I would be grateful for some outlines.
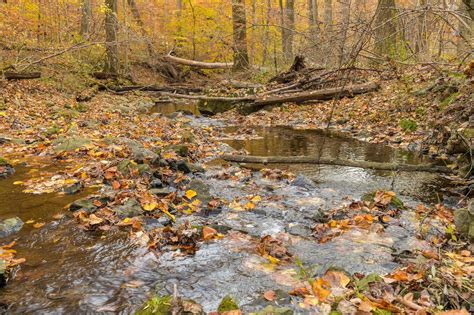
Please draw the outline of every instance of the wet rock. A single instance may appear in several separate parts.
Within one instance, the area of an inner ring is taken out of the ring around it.
[[[185,161],[181,160],[176,163],[176,168],[177,170],[182,172],[186,174],[193,172],[189,164]]]
[[[141,219],[143,223],[144,227],[145,230],[148,231],[159,228],[161,228],[165,227],[165,224],[162,224],[159,219],[153,218],[154,217],[143,216]]]
[[[454,219],[457,231],[462,235],[466,237],[470,240],[474,240],[474,199],[471,199],[467,207],[459,209],[454,212]]]
[[[157,219],[159,224],[164,225],[162,226],[167,226],[172,225],[173,222],[172,221],[170,217],[166,215],[163,215],[161,216]]]
[[[202,203],[206,205],[208,203],[213,199],[212,195],[210,193],[210,189],[208,185],[204,182],[198,179],[194,179],[187,185],[187,189],[195,191],[197,194],[197,198],[202,201]]]
[[[14,218],[9,218],[4,220],[0,222],[0,238],[6,237],[12,234],[16,233],[21,229],[23,225],[23,221],[20,218],[16,217],[12,217]]]
[[[188,156],[189,152],[189,150],[188,146],[183,144],[184,145],[170,145],[165,147],[164,150],[165,151],[171,151],[175,152],[178,156],[184,157]]]
[[[141,206],[136,199],[129,199],[122,205],[114,208],[113,211],[122,219],[135,217],[140,215],[143,214],[143,210]]]
[[[167,187],[164,187],[160,188],[154,188],[149,190],[151,194],[156,195],[158,197],[165,197],[171,193],[172,191]]]
[[[316,187],[313,181],[310,179],[303,175],[298,175],[293,181],[290,185],[295,186],[303,188],[307,190],[312,190],[316,188]]]
[[[155,188],[163,188],[163,184],[161,180],[159,179],[156,179],[152,180],[150,184],[150,188],[154,189]]]
[[[82,147],[90,143],[90,140],[79,136],[69,136],[65,137],[61,135],[58,139],[53,142],[55,152],[66,151],[73,151]]]
[[[10,176],[14,174],[15,172],[14,168],[4,159],[0,157],[0,179],[9,177]]]
[[[288,229],[287,227],[287,232],[290,234],[303,237],[310,237],[312,233],[312,229],[309,227],[301,224],[295,223],[297,224],[289,224]]]
[[[181,297],[174,298],[168,295],[160,297],[156,296],[152,298],[144,304],[140,310],[135,313],[137,315],[158,315],[177,314],[200,315],[205,315],[201,305],[192,300],[179,298]]]
[[[64,187],[63,191],[67,194],[71,195],[74,194],[78,193],[82,188],[82,184],[80,182],[76,182],[68,186]]]
[[[289,308],[287,307],[277,307],[272,305],[268,305],[260,311],[259,311],[254,314],[259,315],[291,315],[295,313]]]
[[[4,259],[0,259],[0,287],[2,287],[6,285],[8,281],[9,276],[8,273],[7,264],[5,260]],[[0,249],[0,254],[1,254],[3,250]]]
[[[198,103],[198,110],[204,115],[213,115],[227,111],[235,107],[235,104],[231,102],[226,101],[212,100],[200,100]]]
[[[69,210],[71,211],[75,211],[82,210],[88,213],[89,214],[94,213],[98,208],[93,204],[96,200],[100,201],[102,203],[106,203],[108,199],[101,197],[85,197],[87,198],[82,198],[75,201],[69,206]]]
[[[120,138],[120,142],[127,146],[128,148],[131,152],[131,159],[132,159],[138,163],[142,163],[146,160],[151,161],[158,161],[159,157],[160,156],[156,153],[144,147],[140,142],[126,138]]]

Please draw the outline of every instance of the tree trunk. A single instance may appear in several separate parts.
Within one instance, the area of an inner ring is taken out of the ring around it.
[[[106,59],[104,71],[106,73],[117,74],[119,67],[119,61],[117,39],[118,26],[117,13],[117,0],[105,0],[106,7],[105,20],[106,42]]]
[[[135,0],[127,0],[129,6],[133,17],[135,22],[139,27],[143,37],[146,42],[148,52],[150,56],[150,57],[154,57],[156,55],[152,44],[146,32],[143,21],[141,18],[141,15],[139,10],[135,2]]]
[[[286,56],[287,52],[288,32],[287,25],[286,27],[285,8],[283,2],[283,0],[279,0],[280,18],[281,39],[282,51],[284,56]]]
[[[427,57],[426,55],[428,51],[427,30],[427,15],[426,11],[422,14],[419,14],[418,20],[417,35],[415,39],[415,52],[417,55],[418,60],[423,61]],[[427,0],[419,0],[418,7],[422,10],[426,10],[427,7]]]
[[[295,19],[294,0],[287,0],[286,4],[286,8],[285,12],[287,24],[286,26],[287,30],[287,39],[286,43],[285,56],[286,60],[292,60],[293,58],[293,45],[294,41],[295,23]]]
[[[342,16],[341,30],[341,34],[339,44],[339,56],[338,60],[339,66],[340,67],[347,61],[345,49],[348,30],[350,21],[351,5],[351,0],[345,0],[342,4],[341,16]]]
[[[317,0],[308,0],[308,9],[309,25],[309,29],[311,36],[313,42],[312,45],[316,45],[319,41],[319,30],[318,9],[318,4]]]
[[[467,53],[472,51],[474,44],[473,40],[474,38],[474,0],[462,0],[460,6],[461,12],[463,13],[463,17],[459,23],[459,30],[460,38],[458,42],[458,46],[457,48],[459,57]]]
[[[90,31],[90,23],[92,12],[92,7],[91,0],[82,0],[81,7],[81,32],[80,32],[82,36],[86,36],[89,35]]]
[[[245,0],[232,0],[232,10],[233,30],[234,52],[234,70],[241,70],[249,67],[249,59],[247,46],[246,23]]]
[[[326,39],[332,32],[333,15],[332,4],[332,0],[325,0],[324,3],[325,3],[324,12],[324,23]]]
[[[396,52],[397,25],[395,19],[396,13],[396,9],[395,0],[379,0],[376,12],[375,23],[375,49],[376,53],[382,56],[394,56]]]

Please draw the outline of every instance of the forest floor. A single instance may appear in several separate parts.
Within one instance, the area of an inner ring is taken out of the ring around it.
[[[443,160],[448,166],[465,172],[470,157],[463,152],[464,140],[472,134],[472,82],[452,74],[440,79],[431,74],[409,74],[383,83],[382,91],[353,98],[300,105],[290,104],[243,116],[232,110],[209,119],[180,114],[162,115],[147,93],[112,94],[103,91],[86,103],[77,102],[74,97],[37,82],[1,82],[0,119],[0,174],[10,175],[11,168],[26,167],[28,176],[11,182],[26,194],[58,194],[68,196],[91,191],[89,196],[78,199],[48,218],[21,217],[30,234],[41,230],[50,231],[56,225],[75,220],[82,233],[93,233],[100,237],[123,230],[134,244],[140,244],[154,254],[160,279],[135,279],[131,276],[119,292],[143,287],[143,292],[136,299],[137,303],[147,299],[158,281],[173,283],[174,287],[165,286],[140,310],[144,314],[189,311],[197,314],[202,309],[227,314],[255,312],[261,314],[301,312],[354,314],[416,313],[421,314],[458,310],[448,314],[465,314],[474,307],[472,281],[474,263],[473,248],[454,228],[454,208],[468,207],[469,199],[461,196],[472,189],[472,181],[461,176],[447,177],[458,185],[453,203],[431,202],[391,191],[390,174],[354,173],[345,169],[326,170],[330,176],[345,176],[358,182],[353,190],[338,189],[347,182],[324,186],[286,167],[252,170],[217,160],[220,155],[237,151],[221,139],[231,137],[250,140],[261,136],[254,127],[289,126],[295,129],[326,129],[337,130],[361,140],[358,148],[368,142],[421,152]],[[28,250],[19,251],[16,257],[13,242],[3,247],[1,256],[23,282],[12,280],[6,287],[28,289]],[[136,311],[140,305],[121,305],[107,301],[97,306],[64,298],[58,305],[76,303],[88,311]],[[37,304],[46,307],[38,296],[15,302],[0,292],[0,301],[13,311],[32,311]],[[32,236],[12,234],[4,240],[20,243]],[[240,126],[238,130],[227,131],[228,126]],[[406,185],[418,185],[415,179]]]

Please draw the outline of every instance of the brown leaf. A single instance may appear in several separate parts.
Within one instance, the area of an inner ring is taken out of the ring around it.
[[[202,231],[203,235],[203,239],[206,240],[210,240],[214,238],[217,234],[217,231],[214,229],[210,227],[204,226]]]
[[[289,295],[298,296],[305,296],[310,294],[308,289],[305,287],[299,287],[301,288],[296,288],[290,291],[289,294]]]
[[[274,301],[276,297],[276,293],[274,291],[270,290],[271,291],[266,291],[264,294],[264,298],[268,301]]]

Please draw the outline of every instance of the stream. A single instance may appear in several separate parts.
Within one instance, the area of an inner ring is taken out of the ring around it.
[[[211,195],[230,200],[253,194],[258,188],[263,200],[254,211],[236,211],[227,208],[215,213],[203,215],[196,214],[179,218],[178,222],[189,220],[195,225],[209,225],[226,234],[222,240],[204,243],[192,257],[168,250],[158,257],[117,229],[105,232],[90,232],[82,230],[68,215],[56,220],[56,213],[68,213],[63,207],[91,192],[84,192],[74,195],[51,194],[35,195],[23,193],[21,187],[12,183],[27,179],[32,168],[28,166],[17,166],[15,176],[0,181],[0,219],[18,216],[25,222],[29,220],[42,221],[47,224],[38,230],[26,223],[21,231],[3,240],[5,244],[16,239],[17,257],[27,258],[13,280],[0,290],[0,301],[3,311],[10,313],[35,313],[40,314],[113,312],[131,313],[153,294],[172,294],[175,286],[181,296],[192,299],[203,305],[205,311],[213,311],[225,295],[232,295],[246,312],[259,309],[266,305],[261,296],[268,289],[285,292],[295,284],[294,266],[284,266],[275,270],[252,250],[253,239],[286,232],[291,242],[288,250],[316,273],[324,272],[328,267],[337,266],[352,273],[391,272],[397,265],[393,253],[427,246],[413,236],[416,227],[411,212],[403,214],[399,225],[390,226],[382,235],[374,233],[366,235],[355,229],[330,242],[319,244],[310,238],[311,227],[322,213],[344,202],[345,197],[359,198],[364,194],[378,189],[395,190],[408,205],[437,200],[436,193],[444,183],[435,175],[427,173],[400,173],[395,176],[390,172],[343,167],[308,165],[274,165],[270,167],[285,169],[312,181],[299,184],[271,180],[254,171],[244,182],[223,178],[222,173],[239,172],[235,167],[223,168],[220,163],[209,163],[206,173],[199,178],[210,188]],[[253,129],[248,137],[237,127],[226,127],[223,142],[238,150],[244,150],[253,155],[316,155],[323,144],[322,155],[328,157],[382,162],[421,163],[426,161],[413,153],[317,131],[301,130],[279,127]],[[292,305],[292,297],[282,294],[281,305]],[[162,113],[169,114],[181,109],[167,104]]]

